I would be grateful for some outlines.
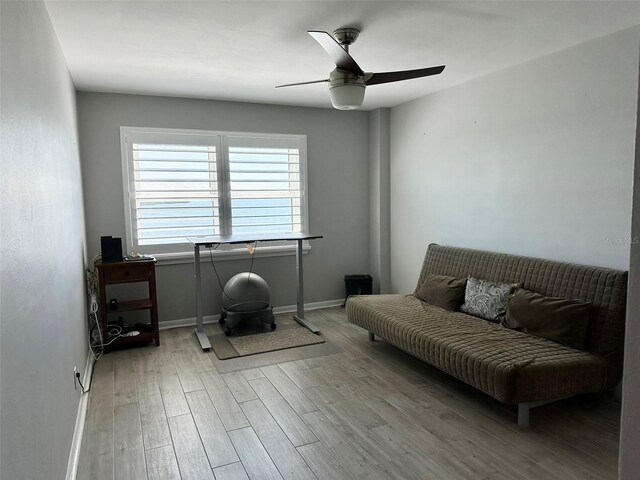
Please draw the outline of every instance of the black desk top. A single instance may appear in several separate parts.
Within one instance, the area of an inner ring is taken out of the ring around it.
[[[255,234],[253,235],[243,234],[220,236],[210,236],[188,237],[187,240],[195,246],[199,245],[220,244],[241,244],[257,242],[282,241],[288,241],[307,240],[323,238],[323,236],[303,233],[274,233],[272,234]]]

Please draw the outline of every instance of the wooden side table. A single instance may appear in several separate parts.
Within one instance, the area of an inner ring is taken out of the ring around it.
[[[98,272],[99,286],[99,294],[100,324],[103,337],[103,343],[109,343],[113,338],[108,337],[108,316],[128,311],[141,310],[149,310],[151,331],[141,331],[139,335],[119,337],[103,349],[105,353],[120,346],[155,341],[155,345],[159,347],[159,338],[155,270],[156,259],[148,260],[106,263],[98,262],[96,266]],[[118,301],[116,308],[110,308],[107,298],[107,286],[116,284],[133,283],[148,282],[148,298],[135,300]]]

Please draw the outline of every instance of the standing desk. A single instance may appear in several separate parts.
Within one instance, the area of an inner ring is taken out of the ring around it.
[[[295,241],[297,245],[296,252],[297,282],[297,310],[293,318],[299,323],[314,333],[318,333],[320,329],[311,321],[304,318],[303,266],[303,241],[322,238],[324,236],[299,233],[281,234],[275,234],[251,235],[231,235],[190,237],[186,239],[194,246],[195,279],[196,287],[196,321],[197,325],[195,331],[196,336],[203,350],[211,349],[211,345],[207,336],[204,331],[202,309],[202,295],[200,253],[200,246],[210,247],[223,244],[248,244],[256,242],[283,241]]]

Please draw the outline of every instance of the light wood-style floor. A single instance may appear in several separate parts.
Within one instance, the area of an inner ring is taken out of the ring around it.
[[[347,323],[343,308],[331,308],[306,313],[319,324],[325,339],[342,349],[342,353],[274,364],[221,375],[209,355],[198,348],[191,327],[161,332],[161,347],[151,346],[107,354],[97,362],[89,403],[78,474],[79,480],[234,479],[375,479],[602,480],[617,478],[619,406],[608,394],[584,396],[533,409],[530,429],[516,426],[516,412],[381,341],[368,342],[366,331]]]

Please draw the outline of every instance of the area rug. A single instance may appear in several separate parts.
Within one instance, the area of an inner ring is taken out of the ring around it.
[[[208,335],[212,348],[218,359],[223,360],[310,345],[320,344],[325,342],[324,338],[311,332],[291,318],[284,318],[280,316],[276,317],[277,330],[270,331],[270,325],[262,323],[256,320],[248,320],[235,329],[231,336],[225,336],[224,331],[224,324],[213,328],[214,333]]]

